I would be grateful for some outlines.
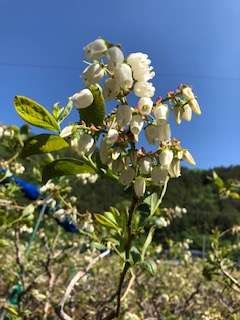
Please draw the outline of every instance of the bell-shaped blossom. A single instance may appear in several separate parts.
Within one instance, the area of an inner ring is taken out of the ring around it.
[[[192,109],[189,104],[187,104],[183,106],[181,114],[182,119],[186,120],[187,121],[191,121],[192,117]]]
[[[168,119],[168,112],[169,114],[168,106],[164,104],[161,104],[157,105],[154,109],[154,115],[156,119],[157,122],[161,122],[163,119],[164,121]]]
[[[120,92],[120,87],[116,80],[112,78],[110,78],[106,80],[103,87],[103,95],[105,99],[112,100],[117,97]]]
[[[171,131],[169,123],[167,121],[163,121],[160,125],[157,125],[157,130],[156,128],[157,133],[158,141],[161,142],[165,141],[170,140],[171,136]]]
[[[135,171],[132,167],[128,167],[128,168],[122,171],[119,178],[119,182],[124,185],[126,186],[130,184],[133,180],[135,177]]]
[[[121,128],[129,124],[132,118],[132,112],[131,108],[127,105],[119,105],[116,112],[116,119],[117,123],[119,126]]]
[[[118,84],[120,88],[126,91],[130,90],[133,84],[132,72],[131,68],[128,64],[124,63],[117,65],[117,66],[114,70],[114,77]]]
[[[173,159],[168,169],[168,172],[171,178],[179,178],[177,177],[181,176],[181,167],[180,160],[178,159]]]
[[[154,96],[155,90],[154,85],[153,87],[152,83],[140,81],[141,82],[136,82],[134,86],[134,92],[136,96],[141,97],[148,97],[150,98]]]
[[[193,157],[189,151],[187,150],[185,150],[183,154],[183,159],[187,161],[188,163],[192,165],[196,165],[196,163]]]
[[[84,48],[84,53],[87,59],[91,60],[95,60],[98,59],[106,53],[108,48],[107,47],[105,40],[101,39],[96,39],[96,40],[90,43],[86,46]]]
[[[119,47],[115,46],[109,48],[107,52],[107,56],[109,60],[108,66],[109,64],[110,69],[112,69],[116,67],[124,62],[124,55],[122,51]]]
[[[94,63],[85,68],[85,69],[82,74],[82,78],[86,83],[87,85],[96,83],[100,81],[104,76],[105,72],[103,67],[98,63]]]
[[[173,151],[168,149],[163,149],[165,150],[162,150],[159,156],[159,160],[161,165],[165,167],[169,167],[173,159],[174,153],[173,155]]]
[[[160,185],[164,184],[168,176],[168,169],[165,168],[160,166],[155,166],[157,167],[154,167],[151,173],[151,175],[152,183],[156,185]]]
[[[181,116],[181,112],[180,108],[175,106],[173,109],[173,112],[175,120],[178,125],[181,124],[182,119]]]
[[[94,140],[92,136],[88,134],[84,133],[80,135],[79,139],[77,138],[73,139],[71,144],[74,148],[78,154],[82,155],[89,152],[92,148],[94,144]]]
[[[139,168],[141,173],[145,175],[149,174],[151,172],[152,168],[152,161],[150,157],[144,157],[140,159],[139,164]]]
[[[79,109],[87,108],[89,106],[93,103],[94,98],[92,92],[88,89],[83,89],[78,93],[74,94],[70,99],[75,107]]]
[[[153,101],[149,98],[147,97],[143,97],[139,99],[138,104],[138,108],[139,112],[143,115],[149,115],[151,113],[153,105]]]
[[[153,67],[150,66],[151,62],[150,58],[149,60],[147,54],[145,54],[138,52],[140,53],[133,53],[128,56],[127,61],[127,62],[131,67],[133,71],[133,76],[136,81],[141,81],[145,82],[150,80],[151,79],[155,76],[155,74],[153,70]]]
[[[143,118],[142,120],[142,116],[137,114],[138,115],[134,115],[133,114],[132,119],[130,123],[130,130],[134,136],[135,140],[138,141],[138,136],[143,127],[144,123]]]
[[[135,180],[134,185],[134,190],[137,197],[140,198],[144,196],[146,189],[146,183],[145,178],[141,177],[137,177]]]
[[[107,134],[106,139],[106,143],[110,145],[115,144],[113,143],[117,142],[119,135],[117,130],[113,128],[110,128]]]
[[[201,115],[201,110],[199,105],[195,97],[195,96],[192,91],[192,90],[193,89],[188,86],[184,86],[181,88],[181,92],[184,97],[190,101],[188,103],[192,109],[193,112],[199,115]]]
[[[149,125],[145,130],[145,135],[147,140],[149,144],[158,145],[162,142],[165,141],[170,140],[171,134],[170,125],[165,121],[160,124],[162,125]]]

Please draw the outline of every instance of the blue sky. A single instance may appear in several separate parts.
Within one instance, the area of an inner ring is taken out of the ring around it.
[[[122,44],[126,53],[142,51],[148,53],[156,72],[154,83],[157,88],[157,95],[164,95],[169,89],[174,89],[181,83],[190,83],[199,99],[204,114],[200,117],[194,116],[193,121],[180,126],[173,126],[173,135],[183,141],[183,145],[189,148],[196,159],[199,168],[210,168],[214,166],[240,164],[239,138],[240,132],[240,43],[239,39],[240,21],[240,0],[124,0],[120,1],[114,0],[89,1],[75,0],[43,0],[39,1],[21,0],[0,0],[0,122],[19,125],[23,123],[15,113],[12,103],[14,95],[27,95],[49,108],[55,101],[66,102],[66,98],[83,87],[79,75],[84,66],[82,62],[82,47],[100,35],[113,42]],[[76,118],[76,112],[70,117],[73,122]]]

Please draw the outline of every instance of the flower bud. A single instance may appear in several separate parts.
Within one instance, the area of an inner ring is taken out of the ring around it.
[[[135,176],[135,171],[132,167],[128,167],[128,168],[122,171],[120,176],[119,178],[119,182],[122,184],[127,186],[128,185],[132,182]]]
[[[137,197],[140,198],[145,194],[146,186],[146,182],[144,178],[142,177],[138,177],[135,179],[134,186],[134,190]]]
[[[118,106],[116,114],[116,120],[120,128],[121,128],[129,124],[132,118],[132,112],[131,108],[127,105],[121,105],[119,106]]]
[[[154,109],[154,115],[157,121],[158,122],[162,120],[167,120],[168,116],[168,106],[164,104],[159,104],[161,105],[157,105]]]
[[[110,68],[111,69],[115,67],[117,67],[117,65],[122,64],[124,61],[124,56],[122,51],[119,47],[115,46],[114,46],[110,48],[109,48],[107,52],[107,56],[109,60],[109,64]]]
[[[142,157],[144,158],[140,159],[139,164],[140,172],[145,175],[149,174],[151,172],[152,168],[152,162],[151,158],[147,157]]]
[[[189,151],[187,150],[185,150],[183,154],[183,158],[190,164],[194,166],[196,165],[196,163],[193,157]]]
[[[106,137],[106,143],[110,145],[115,144],[113,143],[117,142],[118,138],[119,135],[117,130],[112,128],[110,129],[109,130]]]
[[[74,94],[70,99],[76,107],[76,108],[81,109],[86,108],[92,104],[94,99],[94,98],[91,91],[88,89],[83,89],[78,93]]]
[[[138,136],[143,127],[144,122],[141,115],[134,115],[132,118],[131,122],[130,123],[130,130],[134,136],[135,140],[138,141]]]
[[[156,185],[160,185],[164,184],[167,178],[168,174],[168,170],[165,168],[160,167],[162,166],[157,166],[153,168],[151,175],[152,183]]]
[[[142,82],[136,82],[134,86],[134,92],[136,96],[141,97],[148,97],[150,98],[154,96],[155,90],[154,86],[151,84],[153,83],[145,82],[140,81]]]
[[[160,153],[159,158],[160,164],[165,167],[169,167],[173,159],[173,151],[168,149],[165,149]]]
[[[173,159],[168,169],[168,172],[171,178],[179,178],[177,177],[181,176],[181,167],[180,160],[178,159]]]
[[[187,121],[191,121],[192,117],[192,110],[189,104],[187,104],[183,106],[183,109],[181,113],[181,117],[185,120]]]
[[[195,99],[193,99],[189,101],[189,104],[192,109],[192,111],[198,115],[201,115],[201,110],[197,100]]]
[[[149,115],[151,113],[152,109],[153,103],[151,99],[146,97],[143,97],[139,99],[138,104],[138,108],[139,112],[143,115]]]
[[[72,145],[80,155],[87,153],[90,151],[94,144],[94,140],[92,136],[88,134],[84,133],[83,133],[77,141],[74,138]],[[75,140],[75,144],[74,142]]]
[[[114,77],[116,80],[120,88],[124,90],[124,91],[128,91],[132,86],[133,84],[132,71],[130,66],[125,63],[123,63],[119,65],[114,69]]]
[[[107,50],[107,46],[105,40],[101,39],[96,39],[96,40],[90,43],[86,46],[84,48],[84,53],[86,57],[90,60],[95,60],[99,58],[105,54]]]
[[[85,68],[85,69],[82,74],[82,78],[88,85],[90,84],[94,84],[98,82],[104,77],[104,72],[105,74],[104,68],[98,63],[94,63]]]
[[[106,80],[103,87],[103,95],[105,99],[112,100],[117,97],[120,92],[120,88],[116,80],[111,78],[110,78]]]

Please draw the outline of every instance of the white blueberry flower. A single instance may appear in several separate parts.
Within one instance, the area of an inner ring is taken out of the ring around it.
[[[179,107],[174,107],[173,111],[175,120],[178,125],[181,124],[182,119],[181,118],[181,111]]]
[[[164,168],[160,166],[155,166],[157,167],[154,167],[151,173],[151,175],[152,183],[156,185],[160,185],[164,184],[167,178],[168,174],[168,169]]]
[[[181,167],[180,160],[178,159],[173,159],[168,169],[168,172],[171,178],[179,178],[177,177],[181,176]]]
[[[134,115],[133,114],[132,119],[130,123],[130,130],[134,136],[135,140],[138,141],[138,136],[143,127],[144,123],[144,122],[141,115]]]
[[[152,169],[152,161],[150,157],[144,157],[140,159],[139,164],[140,172],[145,175],[150,173]]]
[[[129,124],[132,118],[132,112],[131,108],[127,105],[119,105],[116,112],[116,119],[117,123],[119,126],[121,128]]]
[[[141,97],[148,97],[150,98],[154,96],[155,90],[154,86],[151,84],[153,83],[145,82],[140,81],[142,82],[136,82],[134,86],[134,92],[136,96]]]
[[[70,99],[75,106],[76,108],[81,109],[86,108],[92,104],[94,99],[92,92],[88,89],[83,89],[78,93],[74,94]]]
[[[117,130],[112,128],[110,128],[107,134],[106,139],[106,143],[110,145],[115,144],[113,143],[117,142],[119,135]]]
[[[153,113],[154,111],[154,115],[157,121],[157,122],[161,122],[161,120],[167,120],[169,111],[168,108],[168,106],[164,104],[160,104],[155,107]]]
[[[119,178],[119,182],[122,184],[127,186],[128,185],[132,182],[135,176],[135,171],[132,167],[128,167],[128,168],[122,171]]]
[[[127,61],[127,62],[131,67],[133,71],[133,76],[135,80],[144,82],[148,81],[154,77],[155,75],[156,74],[152,71],[153,69],[154,68],[150,66],[151,62],[150,58],[149,60],[147,54],[145,54],[138,52],[140,53],[133,53],[128,56]]]
[[[190,164],[195,166],[196,164],[196,163],[193,157],[189,151],[187,150],[185,150],[183,154],[183,159],[185,160]]]
[[[0,140],[2,138],[4,133],[4,129],[3,126],[0,126]]]
[[[145,129],[144,134],[145,132],[145,136],[149,144],[153,144],[151,145],[157,144],[158,137],[157,134],[157,127],[154,125],[150,125]]]
[[[143,115],[149,115],[151,113],[153,105],[153,101],[149,98],[147,97],[143,97],[139,99],[138,104],[138,108],[139,112]]]
[[[161,142],[165,141],[170,140],[171,136],[171,131],[169,123],[165,121],[164,121],[159,125],[157,125],[157,131],[158,141]]]
[[[103,95],[105,99],[112,100],[117,97],[120,92],[120,87],[116,80],[111,78],[110,78],[106,80],[103,87]]]
[[[107,50],[107,46],[105,40],[101,39],[96,39],[96,40],[90,43],[86,46],[84,48],[84,53],[86,57],[90,60],[94,60],[98,59],[105,54]]]
[[[192,109],[189,104],[185,104],[187,105],[184,105],[181,113],[182,120],[183,119],[187,121],[191,121],[192,117]]]
[[[146,183],[145,178],[141,177],[137,177],[135,180],[134,185],[134,190],[137,197],[140,198],[145,194],[146,188]]]
[[[92,84],[94,84],[98,82],[104,77],[105,71],[103,67],[98,63],[93,63],[85,68],[82,74],[82,78],[86,83],[87,85]]]
[[[168,149],[163,149],[165,150],[162,150],[159,156],[159,160],[161,165],[168,168],[170,165],[173,159],[173,151]]]
[[[118,65],[123,63],[124,61],[124,55],[122,51],[119,47],[115,46],[114,46],[110,48],[109,48],[107,52],[107,56],[109,60],[109,65],[110,69],[114,69],[113,68],[118,66]]]
[[[181,92],[184,97],[190,101],[188,103],[192,109],[193,112],[199,115],[201,115],[201,110],[199,105],[195,97],[195,96],[192,91],[192,90],[193,89],[188,86],[184,86],[181,88]]]
[[[94,144],[94,140],[92,136],[88,134],[84,133],[80,135],[79,139],[76,138],[72,140],[72,145],[76,151],[77,152],[81,155],[82,155],[89,152],[92,148]]]
[[[133,83],[132,72],[131,68],[128,64],[124,63],[121,64],[117,66],[114,70],[114,77],[116,80],[120,88],[124,90],[125,91],[127,91],[132,87]]]

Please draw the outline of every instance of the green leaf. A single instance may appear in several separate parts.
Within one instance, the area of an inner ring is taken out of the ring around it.
[[[119,231],[119,229],[117,225],[111,220],[109,218],[102,214],[95,214],[96,221],[102,225],[104,225],[104,226],[109,228],[114,229],[117,231]]]
[[[69,100],[69,101],[65,107],[63,109],[59,115],[58,120],[59,124],[60,123],[65,119],[66,119],[71,112],[73,107],[73,104],[71,100]]]
[[[153,236],[155,229],[154,225],[153,227],[151,227],[144,243],[142,250],[141,257],[141,259],[143,262],[147,249],[151,243],[152,241]]]
[[[91,167],[76,159],[70,158],[63,158],[51,162],[43,168],[42,179],[45,184],[49,179],[56,177],[57,177],[69,175],[73,175],[85,173],[95,173],[95,170]]]
[[[105,116],[105,101],[102,92],[102,88],[97,84],[95,85],[91,85],[89,88],[93,95],[94,99],[93,104],[88,107],[83,109],[79,109],[80,116],[81,120],[85,121],[87,125],[89,125],[93,124],[97,126],[102,124]]]
[[[17,96],[14,98],[14,102],[15,108],[20,117],[27,122],[35,126],[49,130],[54,131],[60,131],[59,125],[55,119],[47,109],[40,105],[38,103],[31,99],[23,96]]]
[[[152,260],[149,260],[142,262],[141,265],[143,268],[144,269],[150,273],[152,275],[154,275],[157,271],[157,267],[156,263]]]
[[[150,210],[150,216],[154,215],[154,214],[158,208],[159,204],[159,197],[157,193],[152,193],[151,195],[146,198],[145,197],[144,204],[145,202],[148,206],[149,204]]]
[[[35,154],[48,153],[60,150],[69,147],[68,143],[62,138],[60,136],[48,134],[41,134],[29,138],[24,144],[23,150],[22,151],[22,155],[23,157],[27,157]]]

